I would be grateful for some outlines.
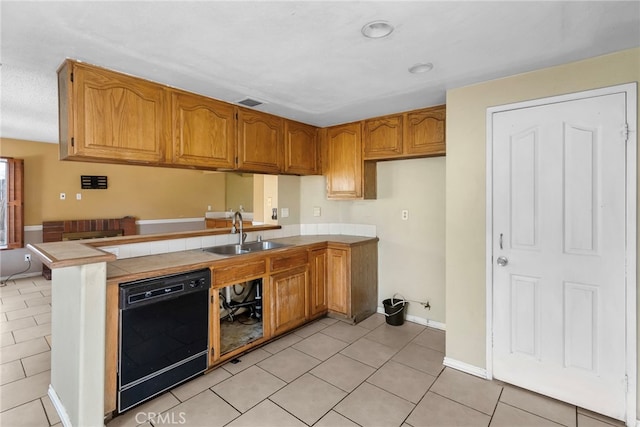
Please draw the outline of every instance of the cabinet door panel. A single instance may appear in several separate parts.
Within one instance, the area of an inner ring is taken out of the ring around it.
[[[310,271],[311,275],[310,282],[310,316],[314,316],[317,314],[327,311],[328,306],[326,277],[327,277],[327,249],[311,250],[310,259]]]
[[[312,126],[287,120],[285,123],[285,147],[284,172],[293,174],[306,175],[318,174],[318,159],[317,128]]]
[[[306,265],[305,266],[271,276],[271,293],[272,333],[276,335],[300,325],[306,321],[309,316],[307,299],[308,279],[308,269]]]
[[[362,182],[363,178],[363,167],[361,137],[361,128],[360,123],[351,124],[338,126],[327,129],[327,191],[329,199],[353,199],[362,198],[363,194]]]
[[[445,154],[446,150],[445,143],[445,124],[446,112],[444,107],[436,107],[434,108],[407,113],[406,124],[406,154],[412,155],[421,154],[432,155]]]
[[[328,263],[327,274],[328,309],[335,312],[350,316],[350,298],[350,270],[347,250],[329,248],[327,252],[328,257],[326,262]]]
[[[278,173],[282,171],[283,143],[283,119],[273,116],[242,109],[238,109],[238,169],[256,172]]]
[[[173,132],[173,163],[182,165],[223,168],[233,168],[235,164],[235,131],[234,106],[203,97],[182,93],[173,93],[172,98],[172,112],[174,125]]]
[[[403,120],[402,115],[395,115],[382,118],[369,120],[365,121],[363,133],[364,155],[365,159],[381,159],[403,155]]]
[[[142,80],[101,69],[91,69],[76,65],[74,68],[73,97],[74,122],[75,126],[73,150],[74,154],[88,157],[147,162],[159,162],[163,160],[166,137],[165,90],[159,86]]]

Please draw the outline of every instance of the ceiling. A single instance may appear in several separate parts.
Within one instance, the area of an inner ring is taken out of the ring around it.
[[[0,66],[1,137],[57,143],[58,135],[56,70],[65,58],[73,58],[233,103],[248,97],[264,102],[255,109],[320,126],[331,125],[443,103],[448,89],[640,46],[640,1],[532,2],[391,1],[387,2],[357,1],[265,1],[257,2],[235,1],[98,1],[37,1],[0,1],[1,34]],[[389,37],[369,40],[360,33],[364,24],[376,20],[386,20],[396,28]],[[407,68],[419,62],[433,62],[433,71],[412,75]]]

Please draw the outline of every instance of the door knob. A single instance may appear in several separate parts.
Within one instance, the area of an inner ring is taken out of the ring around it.
[[[501,256],[497,258],[497,264],[500,266],[505,266],[508,264],[508,260],[506,257],[502,256]]]

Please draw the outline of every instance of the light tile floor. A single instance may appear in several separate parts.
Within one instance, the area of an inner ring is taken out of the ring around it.
[[[487,381],[443,366],[445,332],[408,322],[400,326],[387,325],[383,315],[377,314],[354,326],[326,318],[317,321],[241,357],[239,363],[228,363],[155,398],[111,420],[107,427],[144,425],[156,427],[168,425],[207,426],[464,426],[546,426],[601,427],[619,426],[623,423],[496,381]],[[50,378],[50,322],[51,300],[50,282],[39,277],[12,281],[0,290],[0,423],[2,427],[62,425],[46,393]]]

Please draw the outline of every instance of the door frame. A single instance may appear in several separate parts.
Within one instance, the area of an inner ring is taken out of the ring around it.
[[[637,201],[637,82],[625,84],[508,104],[487,108],[486,119],[486,263],[486,379],[493,379],[493,216],[493,115],[501,112],[619,93],[624,93],[627,101],[626,118],[628,130],[628,140],[626,144],[626,183],[625,196],[626,210],[625,214],[626,240],[625,254],[626,258],[625,287],[626,300],[625,369],[627,380],[626,407],[626,425],[636,425],[636,411],[637,337],[637,308],[636,299],[637,273],[636,269],[637,259],[637,215],[636,211]]]

